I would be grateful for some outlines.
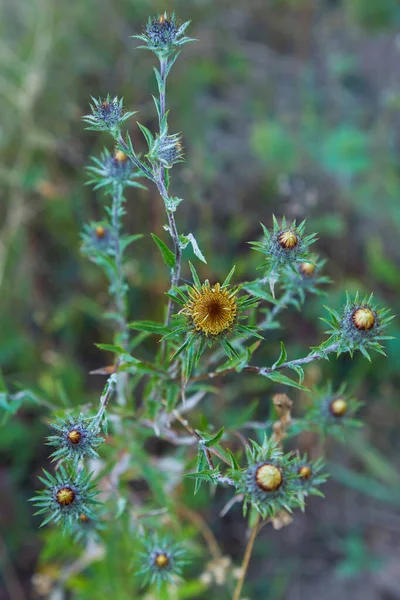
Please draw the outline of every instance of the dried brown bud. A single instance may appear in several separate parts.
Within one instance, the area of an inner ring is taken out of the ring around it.
[[[307,480],[311,478],[312,474],[312,470],[311,469],[308,465],[305,465],[301,467],[300,468],[298,471],[299,476],[303,479]]]
[[[375,323],[375,318],[374,314],[371,309],[364,307],[366,308],[359,308],[354,311],[352,315],[352,320],[354,324],[357,329],[366,331],[372,329]]]
[[[302,262],[299,267],[299,271],[302,276],[305,277],[311,277],[314,275],[315,271],[315,264],[308,262]]]
[[[279,530],[282,528],[291,524],[293,520],[293,518],[288,512],[284,510],[279,510],[271,519],[272,525],[275,530]]]
[[[154,560],[155,565],[159,568],[163,569],[167,567],[169,563],[169,559],[167,555],[166,554],[161,552],[157,554]]]
[[[75,430],[77,429],[72,429],[68,434],[67,436],[69,441],[73,444],[78,444],[80,441],[82,436],[80,432],[81,431]]]
[[[293,406],[293,402],[290,399],[286,394],[275,394],[272,399],[273,403],[276,408],[279,415],[280,416],[286,415],[289,411],[289,414]]]
[[[330,405],[330,411],[334,417],[341,417],[345,415],[347,411],[348,406],[346,401],[342,398],[338,398],[334,400],[333,400]]]
[[[297,236],[292,230],[288,230],[283,232],[279,235],[278,240],[282,248],[287,249],[292,249],[299,244],[299,240]]]
[[[275,491],[279,488],[282,483],[283,478],[282,473],[280,469],[274,465],[267,463],[262,465],[257,469],[256,474],[256,482],[259,488],[267,492]]]
[[[64,506],[71,505],[74,501],[75,497],[75,493],[74,492],[71,488],[67,487],[63,488],[61,488],[57,493],[56,495],[57,501],[60,505]]]

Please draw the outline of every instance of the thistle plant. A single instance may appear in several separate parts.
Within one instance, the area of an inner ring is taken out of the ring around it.
[[[207,262],[193,233],[179,233],[177,215],[183,199],[173,195],[171,174],[176,164],[184,160],[181,132],[170,132],[166,93],[168,76],[184,45],[194,40],[185,35],[190,22],[180,24],[175,16],[165,13],[149,19],[142,33],[133,37],[154,54],[159,64],[153,68],[159,95],[153,97],[158,124],[155,132],[138,123],[144,142],[136,148],[126,128],[136,111],[125,111],[121,97],[92,98],[89,114],[83,118],[89,130],[107,133],[107,146],[88,168],[90,186],[104,194],[107,202],[102,220],[84,225],[82,251],[105,273],[109,283],[109,299],[104,316],[111,324],[113,338],[97,347],[114,354],[113,364],[97,371],[107,377],[97,411],[86,401],[79,416],[67,413],[54,422],[47,442],[55,447],[56,473],[41,480],[45,488],[34,501],[43,513],[48,513],[45,523],[52,520],[71,530],[96,517],[93,483],[85,473],[95,458],[98,472],[98,491],[102,491],[102,530],[116,526],[122,518],[131,538],[144,540],[142,549],[131,553],[136,574],[143,585],[178,586],[190,556],[195,533],[185,534],[183,522],[187,517],[204,536],[215,560],[223,560],[214,537],[199,515],[181,505],[180,494],[182,474],[193,480],[195,493],[202,487],[224,487],[232,493],[224,513],[239,503],[250,520],[251,533],[238,581],[228,572],[227,585],[236,600],[240,599],[251,551],[258,532],[265,523],[290,522],[298,510],[305,510],[308,495],[322,495],[321,488],[327,477],[322,456],[313,461],[301,452],[299,434],[303,431],[340,434],[355,425],[353,417],[358,405],[342,388],[311,392],[314,403],[302,419],[291,419],[292,401],[283,394],[274,395],[270,422],[255,425],[255,435],[248,437],[250,424],[224,428],[216,410],[214,423],[199,419],[195,410],[210,397],[218,408],[218,390],[209,383],[234,379],[238,403],[244,388],[240,384],[248,377],[259,377],[268,395],[289,387],[309,393],[304,385],[304,368],[310,363],[345,353],[352,357],[357,349],[370,360],[370,349],[382,353],[385,329],[392,317],[373,303],[372,297],[349,299],[340,313],[328,307],[328,336],[301,357],[289,357],[283,341],[272,364],[268,364],[262,349],[273,347],[268,330],[279,327],[278,314],[291,307],[300,308],[310,294],[322,294],[330,280],[324,272],[325,264],[315,253],[316,233],[307,233],[305,220],[299,224],[271,216],[271,227],[262,224],[259,237],[250,247],[260,255],[259,276],[251,281],[236,282],[234,266],[222,284],[213,274],[212,259],[209,266],[209,279],[202,279],[184,252],[190,246],[199,263]],[[167,241],[162,239],[163,231],[151,234],[170,275],[163,316],[159,321],[150,320],[128,304],[128,264],[132,243],[151,232],[127,234],[122,223],[126,212],[131,210],[131,195],[148,186],[155,186],[165,209]],[[170,463],[152,455],[150,440],[163,440]],[[146,491],[139,496],[129,486],[135,480],[147,482]],[[178,480],[170,470],[173,456],[182,465]],[[157,345],[153,356],[149,358],[148,345],[153,337]],[[245,455],[237,448],[235,433],[245,444]],[[290,450],[285,447],[290,438]]]
[[[48,514],[41,526],[51,521],[62,525],[64,531],[71,530],[75,522],[83,516],[89,519],[96,519],[96,516],[92,509],[92,505],[97,503],[95,497],[98,492],[95,488],[90,475],[86,473],[82,470],[78,471],[71,469],[67,470],[61,465],[59,469],[53,477],[49,472],[44,471],[45,478],[40,477],[41,481],[45,486],[38,496],[31,499],[35,506],[39,508],[36,514]]]

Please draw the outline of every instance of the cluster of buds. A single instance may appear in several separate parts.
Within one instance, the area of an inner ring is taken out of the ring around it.
[[[265,278],[270,284],[272,291],[282,269],[286,269],[295,275],[298,279],[302,280],[302,275],[298,267],[301,263],[308,263],[306,270],[311,273],[313,262],[310,257],[309,246],[316,241],[316,234],[304,235],[305,225],[305,221],[297,225],[295,220],[289,225],[284,216],[280,225],[274,215],[273,217],[273,228],[271,232],[263,225],[264,240],[260,242],[251,242],[252,248],[264,254],[266,258],[265,262],[261,264],[259,268],[266,268]]]
[[[370,357],[368,350],[374,350],[386,356],[380,341],[393,339],[391,337],[383,335],[384,330],[388,324],[394,317],[389,315],[389,309],[378,309],[373,303],[373,295],[367,296],[360,300],[358,292],[352,300],[347,293],[347,301],[340,314],[328,307],[329,318],[324,320],[331,328],[327,333],[331,334],[329,339],[326,343],[333,343],[337,344],[338,355],[343,352],[349,352],[352,357],[355,350],[359,350],[369,361]]]
[[[88,124],[87,130],[106,131],[110,133],[114,138],[118,138],[120,134],[122,124],[133,115],[136,113],[132,112],[124,112],[123,105],[123,100],[116,97],[112,98],[108,95],[105,99],[100,98],[96,99],[92,97],[92,104],[90,104],[91,114],[83,116],[83,120]]]
[[[322,483],[319,466],[316,472],[317,478],[313,479],[311,473],[309,478],[313,483],[306,487],[301,485],[301,476],[299,472],[301,466],[298,458],[291,453],[286,454],[278,447],[277,443],[265,436],[261,446],[253,440],[246,450],[248,467],[244,469],[232,469],[231,476],[235,482],[239,493],[244,495],[244,513],[249,503],[260,513],[263,518],[273,518],[283,510],[289,511],[297,507],[304,508],[304,497],[308,494],[315,494],[317,480]]]
[[[174,12],[170,16],[165,12],[157,17],[149,19],[142,34],[131,36],[145,43],[140,48],[149,50],[155,53],[160,60],[166,59],[178,52],[183,45],[194,40],[183,35],[190,23],[190,20],[180,25],[177,23]]]
[[[159,586],[163,583],[173,582],[181,577],[183,567],[187,562],[184,557],[185,552],[181,545],[176,543],[172,543],[168,538],[161,539],[156,535],[152,535],[145,538],[143,542],[143,551],[139,553],[140,567],[136,576],[143,578],[143,586],[147,583],[156,584]]]
[[[95,499],[97,492],[91,480],[91,475],[84,472],[84,470],[77,471],[74,469],[67,470],[61,465],[54,476],[44,471],[45,478],[39,477],[45,487],[31,501],[39,509],[35,514],[49,513],[42,525],[54,520],[55,524],[61,524],[64,530],[72,530],[74,525],[82,518],[92,519],[96,520],[96,516],[91,509],[92,505],[99,504]]]

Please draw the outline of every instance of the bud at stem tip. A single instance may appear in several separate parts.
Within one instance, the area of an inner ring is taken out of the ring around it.
[[[347,411],[348,405],[347,407],[347,402],[342,398],[338,398],[334,400],[333,400],[330,405],[330,410],[333,415],[337,417],[339,417],[344,416]]]
[[[158,568],[163,569],[168,566],[169,561],[168,556],[164,553],[161,553],[157,554],[154,560],[155,564]]]
[[[61,488],[57,493],[56,497],[59,504],[63,506],[67,506],[72,504],[75,498],[75,494],[71,488],[65,487],[66,488]]]
[[[256,482],[259,488],[267,492],[275,491],[279,488],[282,483],[282,474],[280,469],[274,465],[266,463],[258,468],[256,472]]]
[[[371,309],[367,308],[359,308],[354,311],[352,316],[352,320],[354,324],[357,329],[366,331],[372,329],[375,323],[375,318],[374,314]]]

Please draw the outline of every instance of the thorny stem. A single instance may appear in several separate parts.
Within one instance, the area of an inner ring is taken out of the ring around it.
[[[154,177],[151,171],[134,155],[132,155],[131,151],[126,143],[123,138],[121,134],[116,138],[117,143],[122,149],[131,161],[139,170],[143,172],[146,177],[152,181],[154,181]]]
[[[108,379],[105,387],[105,391],[102,395],[100,399],[100,407],[96,416],[93,422],[94,427],[97,428],[100,426],[102,419],[108,404],[114,391],[117,384],[117,373],[119,366],[119,361],[117,361],[114,372]]]
[[[261,375],[266,375],[273,372],[298,365],[307,364],[316,360],[320,360],[327,357],[328,354],[336,351],[339,347],[339,343],[335,343],[322,350],[317,351],[308,355],[305,357],[282,363],[281,365],[268,367],[263,367],[252,365],[245,366],[242,370],[257,373]],[[229,373],[236,371],[236,367],[230,367],[230,368],[203,374],[190,379],[189,383],[206,379],[212,379],[219,376],[223,376]]]
[[[122,267],[122,254],[120,242],[120,232],[121,228],[120,215],[122,199],[122,191],[121,186],[117,185],[114,190],[112,202],[112,208],[111,219],[114,236],[116,276],[112,287],[114,295],[116,307],[118,315],[118,320],[121,337],[121,345],[127,350],[128,336],[128,328],[126,320],[126,289]]]
[[[165,114],[166,96],[166,80],[167,72],[166,74],[167,68],[167,59],[161,57],[160,62],[160,71],[161,79],[163,83],[163,87],[160,90],[160,121],[162,120]]]
[[[204,453],[208,466],[210,470],[214,470],[215,467],[211,453],[212,452],[220,456],[214,448],[209,448],[205,445],[203,437],[199,433],[199,432],[192,428],[186,419],[182,418],[178,412],[174,410],[173,412],[174,416],[183,426],[187,431],[197,439],[200,446]],[[234,481],[230,478],[221,474],[217,474],[213,477],[220,483],[235,486]]]
[[[115,185],[112,202],[111,221],[114,234],[116,275],[112,287],[114,295],[118,319],[120,339],[121,346],[128,352],[129,338],[129,333],[127,321],[126,292],[127,290],[124,278],[122,260],[122,251],[120,241],[121,219],[121,206],[123,199],[123,188],[119,185]],[[123,406],[126,402],[126,395],[127,373],[122,373],[117,376],[117,391],[118,403]]]
[[[261,328],[264,326],[269,325],[273,320],[281,311],[287,307],[287,302],[293,298],[293,292],[289,289],[282,297],[279,301],[279,304],[276,305],[270,310],[265,319],[259,326]]]
[[[260,517],[257,513],[256,521],[252,529],[251,535],[248,542],[245,552],[241,567],[241,573],[240,578],[237,583],[233,597],[233,600],[240,600],[240,597],[246,575],[252,552],[255,540],[259,530],[259,525]]]
[[[182,255],[179,237],[173,212],[167,210],[167,214],[169,227],[169,232],[173,241],[175,257],[175,264],[172,272],[171,281],[171,286],[177,286],[179,283],[181,267],[181,259]],[[168,193],[164,181],[164,172],[162,170],[156,183],[160,193],[164,197],[168,197]],[[166,318],[165,319],[165,325],[168,326],[172,315],[173,307],[173,300],[169,298]]]
[[[167,209],[167,215],[169,227],[169,232],[173,241],[175,257],[175,264],[173,268],[171,279],[171,286],[175,286],[179,284],[181,265],[181,248],[177,229],[173,212]],[[166,91],[167,69],[168,63],[166,58],[160,58],[160,72],[162,83],[159,91],[160,95],[160,124],[165,115],[166,99]],[[161,167],[158,178],[156,178],[156,182],[159,192],[163,199],[168,198],[168,192],[165,183],[165,172],[163,167]],[[173,307],[173,302],[171,298],[169,298],[166,317],[165,320],[165,325],[168,326],[172,315]]]

